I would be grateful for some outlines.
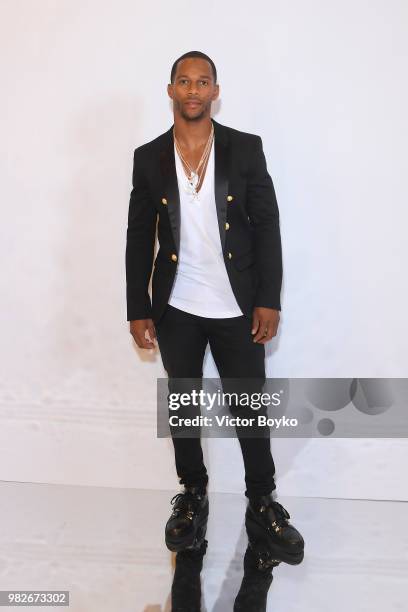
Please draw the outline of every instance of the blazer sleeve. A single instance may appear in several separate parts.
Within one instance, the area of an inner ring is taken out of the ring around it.
[[[255,136],[250,165],[248,180],[247,205],[249,218],[254,229],[254,238],[255,260],[259,281],[254,306],[261,306],[281,310],[280,296],[282,281],[282,253],[278,205],[272,180],[268,172],[261,137]]]
[[[151,318],[152,312],[151,302],[148,290],[153,263],[155,237],[156,229],[157,213],[150,196],[146,179],[143,171],[140,147],[134,151],[132,183],[129,205],[125,260],[126,264],[126,283],[127,317],[128,321],[139,319]]]

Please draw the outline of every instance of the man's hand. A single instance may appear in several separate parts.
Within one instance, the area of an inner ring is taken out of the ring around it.
[[[254,307],[253,311],[252,328],[251,333],[255,335],[252,341],[264,344],[276,335],[280,317],[279,310],[263,307]]]
[[[130,321],[130,332],[139,348],[150,349],[156,347],[152,340],[156,340],[156,333],[154,325],[152,319],[138,319],[136,320]],[[146,338],[145,333],[147,329],[149,335],[149,339]]]

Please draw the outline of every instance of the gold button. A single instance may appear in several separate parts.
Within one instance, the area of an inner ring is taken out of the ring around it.
[[[231,259],[232,258],[232,254],[230,251],[228,254],[228,258]]]
[[[173,261],[177,261],[177,256],[176,254],[172,254],[171,257],[171,258]]]
[[[167,200],[166,198],[162,198],[161,202],[163,203],[161,204],[167,205]]]
[[[225,229],[228,230],[230,226],[228,222],[226,222],[225,225]]]
[[[229,201],[229,202],[233,200],[233,196],[232,195],[228,195],[227,197],[227,201]]]

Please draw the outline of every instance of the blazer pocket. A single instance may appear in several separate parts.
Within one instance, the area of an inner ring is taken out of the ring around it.
[[[248,267],[254,263],[255,261],[254,255],[253,251],[250,251],[246,253],[237,257],[233,260],[236,268],[239,270],[242,270]]]

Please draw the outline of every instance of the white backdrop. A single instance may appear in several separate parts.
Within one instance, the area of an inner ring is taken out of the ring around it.
[[[268,375],[283,377],[407,377],[407,241],[407,107],[408,4],[402,0],[310,0],[205,3],[198,8],[192,2],[71,0],[0,0],[1,79],[1,280],[0,478],[5,480],[165,489],[178,489],[171,439],[156,439],[155,388],[157,376],[165,376],[159,355],[142,354],[133,344],[126,319],[124,250],[134,148],[168,129],[174,120],[166,90],[172,62],[185,51],[196,49],[211,55],[218,68],[221,94],[212,114],[220,123],[261,135],[279,203],[284,256],[284,279],[280,333],[268,346]],[[403,476],[407,447],[406,440],[301,440],[273,440],[279,493],[289,495],[392,499],[408,499],[408,482]],[[237,439],[203,441],[210,474],[210,490],[243,492],[243,467]],[[205,376],[217,376],[210,353],[206,353]]]

